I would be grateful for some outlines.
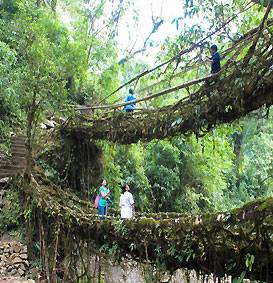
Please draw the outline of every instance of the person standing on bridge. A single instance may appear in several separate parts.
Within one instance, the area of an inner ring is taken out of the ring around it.
[[[221,70],[221,66],[220,61],[221,60],[220,55],[217,51],[217,49],[218,49],[216,45],[212,45],[210,49],[210,51],[212,56],[210,57],[207,56],[205,57],[207,61],[211,63],[211,74],[213,74],[217,73]]]
[[[131,88],[129,88],[129,93],[126,97],[125,102],[127,102],[135,100],[136,98],[133,93],[133,89]],[[134,103],[124,106],[125,111],[128,112],[132,112],[134,111],[134,107],[136,103]]]
[[[110,187],[106,188],[106,179],[102,178],[101,181],[101,186],[99,190],[99,195],[100,197],[98,209],[99,209],[99,215],[106,215],[107,209],[107,204],[108,206],[107,199],[108,195],[109,197],[110,192],[109,188]],[[106,219],[103,217],[99,217],[100,220]]]
[[[119,204],[121,208],[121,218],[130,218],[133,216],[135,216],[135,212],[134,201],[132,194],[129,192],[130,188],[125,182],[122,187],[122,192],[120,198],[120,202]]]

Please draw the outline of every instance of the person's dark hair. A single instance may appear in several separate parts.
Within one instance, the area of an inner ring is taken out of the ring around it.
[[[129,93],[132,94],[133,94],[133,89],[131,88],[129,88]]]
[[[125,182],[122,186],[122,193],[123,195],[126,190],[127,184]]]
[[[104,180],[106,181],[106,179],[105,178],[101,178],[101,185]]]
[[[218,49],[216,45],[212,45],[211,48],[212,49],[216,51],[218,50],[216,49]]]

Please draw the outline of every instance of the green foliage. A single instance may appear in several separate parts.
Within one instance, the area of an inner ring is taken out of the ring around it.
[[[155,141],[146,145],[116,146],[111,153],[115,161],[106,161],[106,168],[112,168],[112,175],[118,175],[121,182],[126,181],[131,187],[136,203],[137,211],[177,211],[193,212],[200,213],[208,211],[219,211],[229,209],[254,199],[272,195],[272,158],[271,154],[272,142],[272,125],[270,116],[268,120],[262,120],[258,127],[257,120],[247,119],[237,125],[223,126],[219,127],[204,137],[199,139],[194,136],[187,138],[178,137],[168,141]],[[239,138],[241,144],[239,156],[235,148],[235,136]],[[115,198],[118,202],[120,192],[120,188]]]
[[[18,83],[16,80],[18,73],[14,69],[16,65],[17,59],[17,54],[15,50],[10,49],[8,45],[4,42],[0,42],[0,58],[1,62],[0,67],[0,82],[1,80],[0,89],[0,102],[1,106],[0,111],[0,125],[1,133],[4,134],[8,132],[10,128],[14,125],[18,125],[20,123],[21,115],[20,106],[18,100],[18,95],[16,92],[16,88]]]
[[[81,270],[80,271],[78,275],[79,281],[77,282],[82,283],[94,283],[99,282],[104,283],[102,276],[103,275],[95,274],[96,275],[92,274],[89,270],[87,275],[84,269],[83,269]]]
[[[1,116],[6,116],[0,126],[4,127],[3,122],[12,126],[25,122],[26,117],[30,112],[31,107],[35,110],[34,121],[41,122],[44,116],[44,110],[50,108],[57,114],[64,104],[89,102],[95,100],[94,93],[107,93],[117,86],[117,81],[113,79],[118,76],[119,68],[116,62],[116,50],[114,41],[108,40],[101,36],[90,38],[88,34],[88,25],[80,24],[77,29],[70,29],[62,22],[62,17],[46,8],[42,9],[38,7],[36,1],[17,1],[14,17],[0,18],[1,42],[1,56],[6,57],[1,66],[1,74],[3,83],[0,87],[4,88],[0,98],[4,106],[1,110]],[[76,19],[75,23],[84,19],[84,14]],[[85,26],[86,33],[82,32]],[[98,32],[94,30],[94,35]]]
[[[232,283],[239,283],[243,282],[243,281],[245,277],[246,271],[244,271],[240,274],[242,275],[238,278],[234,278],[232,281]]]
[[[20,3],[18,12],[14,18],[7,21],[0,21],[1,36],[0,39],[6,43],[12,50],[16,50],[16,64],[14,63],[12,74],[16,75],[16,85],[12,85],[12,91],[14,100],[9,102],[12,105],[16,105],[16,113],[22,113],[19,119],[23,122],[32,107],[35,107],[34,121],[40,121],[44,111],[48,106],[58,109],[61,101],[63,104],[67,98],[67,92],[64,87],[66,74],[65,70],[62,66],[64,60],[70,61],[66,53],[62,46],[66,40],[67,33],[62,38],[63,43],[57,42],[53,42],[47,34],[47,28],[49,28],[49,22],[53,23],[54,19],[51,14],[44,11],[35,9],[34,5],[30,0],[26,4]],[[55,22],[55,27],[59,25]],[[57,52],[58,49],[62,52]]]
[[[0,4],[0,18],[4,18],[6,19],[13,16],[18,10],[18,5],[16,0],[2,0]]]
[[[272,116],[270,115],[268,119],[262,119],[258,121],[252,118],[246,119],[242,119],[240,123],[234,125],[234,131],[230,142],[234,144],[234,169],[226,173],[226,180],[228,191],[224,190],[224,193],[229,203],[238,206],[248,201],[258,198],[270,196],[272,195],[272,144]],[[261,109],[254,115],[263,115],[263,110]]]
[[[89,200],[93,200],[97,194],[97,190],[100,185],[99,179],[102,173],[101,156],[101,149],[94,143],[90,142],[89,136],[81,135],[59,135],[59,141],[56,142],[56,139],[48,140],[47,137],[40,134],[39,137],[39,145],[44,144],[44,150],[39,155],[40,157],[38,162],[45,172],[48,178],[57,184],[63,187],[68,187],[80,197]]]
[[[252,267],[254,263],[255,257],[255,256],[248,253],[246,256],[246,266],[249,270],[250,272],[252,269]]]
[[[24,217],[23,200],[20,192],[12,189],[13,190],[9,190],[4,199],[3,207],[0,211],[0,235],[3,233],[12,233],[12,231],[17,230],[17,231],[23,229]]]
[[[77,46],[85,50],[85,55],[82,57],[85,61],[85,65],[88,66],[88,74],[85,80],[85,82],[81,81],[85,88],[92,87],[92,99],[101,98],[114,90],[118,85],[117,77],[120,69],[117,63],[117,52],[118,52],[115,39],[117,25],[114,23],[120,19],[118,18],[123,16],[124,9],[126,9],[127,1],[124,1],[122,5],[114,6],[114,2],[111,8],[107,3],[100,1],[88,1],[88,5],[83,1],[63,1],[62,7],[69,18],[72,31],[73,40]],[[85,84],[88,79],[91,85],[91,86]],[[112,12],[109,14],[109,9]]]
[[[150,204],[152,197],[152,192],[150,186],[149,181],[145,173],[145,163],[144,159],[143,148],[141,144],[126,146],[116,146],[115,160],[115,164],[118,164],[122,173],[123,179],[122,181],[128,184],[134,197],[136,210],[139,211],[150,211]]]
[[[158,141],[151,143],[147,146],[147,153],[145,157],[146,167],[145,169],[147,178],[149,179],[153,193],[154,200],[150,203],[154,203],[154,207],[155,211],[174,211],[175,204],[180,195],[179,192],[180,185],[179,172],[179,153],[178,149],[174,147],[169,143],[165,141]]]

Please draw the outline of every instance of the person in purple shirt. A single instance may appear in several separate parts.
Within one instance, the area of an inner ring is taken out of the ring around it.
[[[129,90],[129,93],[126,98],[125,101],[126,102],[135,100],[136,98],[133,94],[133,90],[131,87]],[[126,105],[124,108],[126,112],[132,112],[134,111],[134,107],[136,103],[131,103],[133,104]]]
[[[221,59],[219,53],[217,51],[217,47],[216,45],[212,45],[210,49],[211,53],[212,56],[210,57],[207,56],[205,57],[207,61],[211,63],[211,74],[218,73],[221,69],[220,61]]]

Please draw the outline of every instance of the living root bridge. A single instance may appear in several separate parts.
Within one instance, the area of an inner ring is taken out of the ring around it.
[[[145,141],[150,141],[154,139],[163,139],[170,136],[176,136],[182,134],[187,135],[194,133],[197,135],[203,135],[209,131],[217,124],[231,122],[265,105],[268,107],[273,104],[273,69],[272,71],[273,60],[271,44],[265,44],[265,48],[255,52],[248,64],[246,64],[244,59],[237,62],[228,61],[223,71],[218,79],[212,78],[199,79],[197,82],[211,80],[211,82],[201,86],[197,92],[177,102],[176,104],[160,108],[156,110],[146,110],[135,113],[126,113],[119,110],[96,117],[84,115],[79,115],[75,118],[70,117],[67,121],[60,129],[64,133],[71,132],[75,134],[84,134],[89,135],[91,139],[106,139],[124,144],[136,143],[140,140]]]
[[[36,179],[32,178],[32,186],[33,190],[32,197],[44,219],[50,224],[61,223],[58,229],[59,239],[58,248],[59,254],[65,253],[69,253],[69,245],[63,243],[71,243],[71,255],[74,245],[88,247],[97,246],[106,253],[112,251],[118,258],[130,255],[139,262],[162,263],[171,273],[179,268],[186,267],[207,274],[213,273],[217,276],[221,277],[227,274],[238,277],[245,272],[245,278],[250,278],[267,282],[273,282],[273,198],[262,199],[250,202],[239,208],[222,213],[198,215],[189,215],[170,213],[140,215],[130,220],[123,220],[113,215],[102,221],[98,220],[97,210],[88,208],[89,204],[83,201],[42,179],[37,175]],[[48,233],[54,233],[54,229],[47,229]],[[51,219],[49,223],[46,219]],[[68,267],[72,270],[72,266]]]
[[[273,198],[246,204],[241,208],[231,211],[218,214],[194,216],[178,215],[162,216],[162,219],[140,218],[129,221],[114,220],[108,219],[104,221],[91,223],[83,222],[76,232],[80,235],[93,235],[93,240],[101,246],[108,247],[104,250],[116,248],[125,256],[129,254],[138,261],[155,262],[157,261],[165,265],[168,270],[172,272],[179,268],[184,267],[205,273],[213,273],[217,276],[223,277],[227,274],[237,277],[241,276],[242,272],[246,272],[245,278],[250,278],[273,283]],[[254,258],[254,262],[250,264],[250,257]],[[246,263],[248,261],[251,266]]]

